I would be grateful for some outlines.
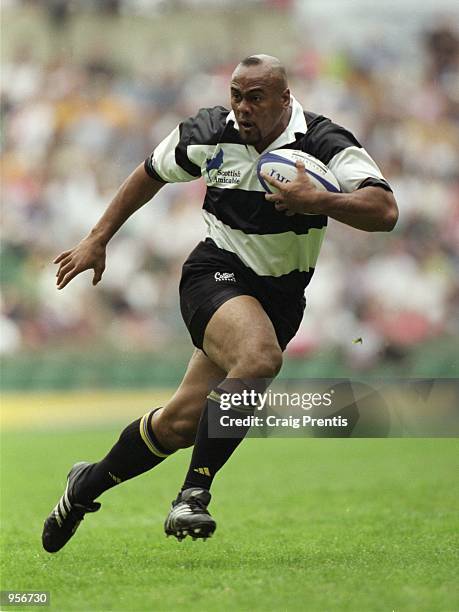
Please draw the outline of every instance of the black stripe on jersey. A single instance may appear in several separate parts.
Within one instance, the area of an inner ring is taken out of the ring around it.
[[[163,183],[167,183],[156,171],[153,166],[152,161],[153,155],[151,155],[145,160],[144,164],[144,168],[146,172],[151,178],[161,182]]]
[[[384,190],[392,192],[391,188],[387,182],[381,179],[371,178],[367,178],[359,185],[357,189],[361,189],[365,187],[372,186],[383,188]]]
[[[334,156],[343,150],[352,146],[362,148],[362,146],[353,135],[352,133],[323,116],[310,112],[304,112],[307,125],[307,132],[301,139],[301,150],[315,157],[327,165]],[[288,145],[288,148],[295,148],[298,143],[292,145]]]
[[[192,117],[181,123],[179,127],[180,133],[180,140],[175,150],[175,159],[177,164],[188,173],[193,176],[197,177],[201,176],[201,168],[189,160],[187,152],[187,147],[191,144],[202,144],[215,145],[221,142],[242,144],[239,134],[234,128],[234,123],[230,122],[226,123],[226,119],[230,111],[221,106],[216,107],[200,109],[196,116]]]
[[[273,203],[266,201],[264,192],[258,192],[233,189],[223,189],[215,187],[208,187],[203,205],[203,209],[211,213],[224,224],[234,229],[240,230],[247,234],[276,234],[291,231],[298,235],[308,234],[309,229],[316,228],[321,229],[327,225],[327,215],[300,215],[288,216],[284,213],[275,210]]]
[[[201,168],[189,160],[187,153],[187,147],[190,142],[192,126],[188,125],[192,122],[188,120],[180,124],[179,128],[180,132],[180,139],[178,144],[175,149],[175,160],[178,166],[180,167],[193,177],[201,177]]]

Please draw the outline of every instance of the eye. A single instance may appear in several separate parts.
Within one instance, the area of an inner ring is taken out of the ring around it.
[[[241,100],[241,96],[240,93],[236,92],[232,92],[232,99],[237,102],[239,102]]]

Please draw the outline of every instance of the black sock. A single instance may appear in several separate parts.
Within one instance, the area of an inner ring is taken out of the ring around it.
[[[123,430],[117,442],[102,460],[92,465],[83,473],[78,485],[76,493],[77,500],[83,503],[93,501],[105,491],[123,482],[141,474],[151,469],[160,463],[173,452],[162,448],[158,442],[152,428],[152,417],[155,409],[129,425]]]
[[[246,392],[252,392],[254,386],[260,391],[260,383],[249,386],[241,381],[234,379],[225,379],[219,386],[210,393],[199,423],[195,441],[194,448],[189,469],[182,487],[182,491],[191,487],[201,487],[209,490],[217,471],[225,464],[244,438],[250,428],[250,424],[223,427],[219,425],[220,417],[224,416],[228,420],[250,418],[253,413],[255,403],[239,407],[232,406],[224,411],[221,407],[221,398],[224,393],[228,394]],[[209,436],[209,418],[211,422],[211,429],[212,437]]]

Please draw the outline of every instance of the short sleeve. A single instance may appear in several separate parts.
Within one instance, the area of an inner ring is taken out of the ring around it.
[[[202,175],[200,168],[191,162],[188,158],[187,153],[187,149],[190,137],[192,119],[190,119],[175,128],[154,150],[152,154],[145,160],[145,170],[154,179],[167,183],[186,182],[194,180]]]
[[[334,156],[328,163],[328,167],[337,179],[343,192],[349,193],[365,186],[379,186],[391,192],[391,188],[383,176],[378,166],[363,147],[350,146],[345,148]]]
[[[358,141],[353,134],[341,126],[334,123],[325,117],[311,114],[311,120],[308,124],[308,129],[304,139],[305,150],[325,164],[333,173],[338,181],[343,192],[349,193],[365,186],[379,186],[390,191],[391,189],[376,163]]]

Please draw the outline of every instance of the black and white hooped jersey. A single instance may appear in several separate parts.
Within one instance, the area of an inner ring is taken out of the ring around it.
[[[281,290],[298,294],[303,292],[313,274],[327,225],[327,217],[323,215],[300,215],[287,216],[282,212],[276,211],[273,204],[265,200],[265,192],[257,177],[257,162],[262,153],[281,148],[289,148],[303,151],[322,161],[335,175],[343,192],[350,192],[365,186],[378,186],[391,190],[376,164],[351,133],[322,116],[304,110],[292,96],[292,114],[288,125],[284,132],[260,154],[253,146],[244,144],[240,137],[234,113],[220,106],[200,110],[197,115],[183,122],[159,144],[145,162],[145,169],[151,177],[163,182],[184,182],[203,177],[208,185],[203,205],[203,214],[207,227],[207,234],[219,248],[237,255],[243,264]]]

